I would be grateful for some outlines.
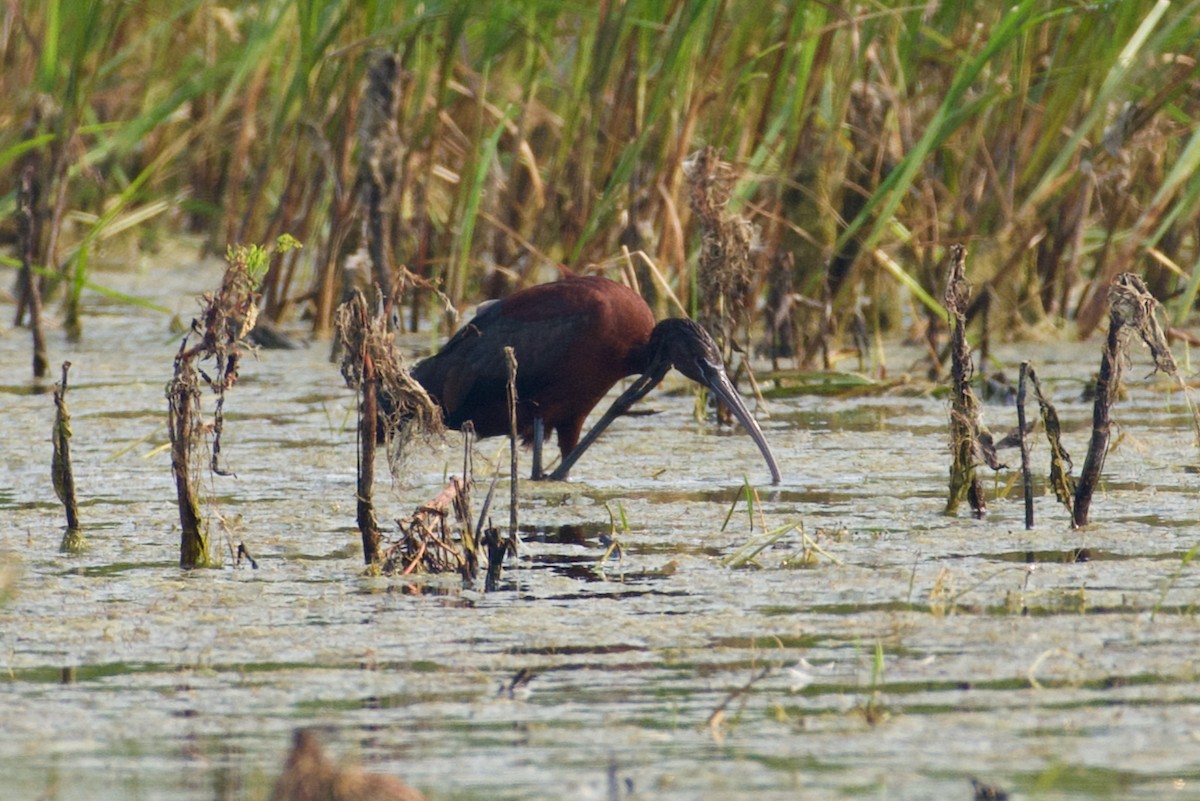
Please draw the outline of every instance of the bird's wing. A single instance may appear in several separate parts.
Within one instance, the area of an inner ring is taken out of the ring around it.
[[[559,377],[558,371],[580,331],[587,330],[588,316],[576,310],[560,313],[539,313],[534,320],[525,315],[507,314],[503,302],[488,306],[454,335],[439,352],[418,364],[413,371],[414,377],[440,401],[452,426],[459,421],[456,413],[469,403],[474,407],[501,402],[505,395],[508,377],[504,347],[513,346],[517,362],[518,394],[528,398]]]

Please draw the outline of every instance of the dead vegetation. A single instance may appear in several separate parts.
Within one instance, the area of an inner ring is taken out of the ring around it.
[[[218,292],[204,294],[200,299],[202,311],[184,336],[174,362],[173,376],[166,389],[168,404],[168,429],[181,528],[180,566],[185,569],[208,566],[213,562],[209,544],[209,527],[201,512],[198,490],[201,467],[199,460],[206,444],[209,457],[207,468],[211,476],[233,475],[222,467],[221,456],[225,395],[238,381],[238,371],[243,355],[252,348],[245,340],[257,321],[259,296],[257,289],[272,253],[287,251],[299,246],[293,238],[283,236],[274,248],[232,246],[227,253],[227,267]],[[211,422],[205,422],[201,405],[201,381],[216,397]],[[206,372],[199,365],[212,361],[212,366]],[[189,345],[193,337],[199,337],[199,342]]]

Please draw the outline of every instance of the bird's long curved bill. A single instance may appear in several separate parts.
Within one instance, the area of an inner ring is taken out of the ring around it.
[[[762,431],[728,378],[724,370],[709,364],[703,369],[704,383],[730,410],[747,431],[759,449],[767,465],[772,477],[772,484],[778,485],[781,481],[781,474],[776,461]]]

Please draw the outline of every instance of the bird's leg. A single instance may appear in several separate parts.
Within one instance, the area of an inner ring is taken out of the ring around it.
[[[612,405],[569,454],[564,455],[558,468],[548,477],[552,480],[566,480],[570,469],[586,450],[615,419],[623,414],[635,403],[661,382],[670,367],[669,363],[660,367],[656,365],[648,372],[639,377]]]
[[[545,431],[543,418],[539,416],[533,419],[532,469],[531,480],[539,480],[543,479],[542,464],[542,455]]]

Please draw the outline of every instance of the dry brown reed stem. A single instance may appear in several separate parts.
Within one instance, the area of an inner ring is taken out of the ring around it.
[[[1072,525],[1079,527],[1087,525],[1091,500],[1102,472],[1111,433],[1110,410],[1118,395],[1123,367],[1128,358],[1128,344],[1131,334],[1136,333],[1149,348],[1154,360],[1155,370],[1177,375],[1176,364],[1168,349],[1165,336],[1154,315],[1158,304],[1140,278],[1131,273],[1120,273],[1113,281],[1108,293],[1109,310],[1109,328],[1096,385],[1096,395],[1093,411],[1093,429],[1088,451],[1075,493]]]
[[[167,390],[169,407],[168,420],[168,431],[171,444],[172,471],[176,486],[181,528],[181,546],[180,565],[184,570],[209,565],[208,531],[200,513],[195,477],[192,471],[192,445],[199,440],[203,424],[200,418],[200,393],[197,373],[189,358],[185,358],[182,347],[175,359],[174,376]]]
[[[34,379],[44,378],[48,372],[48,361],[42,324],[42,306],[40,282],[33,272],[33,266],[37,261],[37,251],[40,238],[40,221],[38,209],[40,188],[36,175],[36,168],[28,165],[22,172],[17,200],[17,222],[21,261],[19,284],[21,296],[18,300],[18,323],[22,306],[28,306],[33,349],[32,366]]]
[[[376,445],[382,424],[392,479],[398,479],[408,446],[415,436],[440,433],[442,429],[441,412],[425,391],[408,373],[388,331],[388,316],[382,309],[371,315],[362,292],[355,290],[350,299],[339,307],[335,315],[335,323],[342,352],[341,372],[348,386],[359,393],[357,482],[356,487],[357,520],[363,542],[365,564],[370,565],[380,561],[382,537],[375,514],[372,499]]]
[[[64,552],[79,552],[85,545],[80,524],[70,452],[70,439],[72,435],[69,409],[65,398],[68,387],[68,373],[71,363],[66,360],[62,366],[62,381],[55,387],[54,396],[56,411],[53,433],[52,479],[56,494],[64,506],[67,523],[67,528],[59,549]]]
[[[996,457],[991,436],[982,422],[981,406],[970,384],[974,370],[965,330],[965,314],[970,294],[970,287],[965,278],[965,247],[958,243],[951,247],[951,261],[945,291],[945,305],[950,318],[953,391],[950,422],[952,455],[949,495],[945,513],[954,515],[964,498],[969,502],[976,517],[981,519],[986,512],[986,497],[975,467],[982,462],[996,470],[1001,467]]]
[[[747,329],[755,277],[750,253],[756,238],[756,228],[744,217],[728,214],[726,209],[735,181],[732,166],[720,160],[717,148],[708,146],[690,155],[683,165],[689,186],[689,203],[703,230],[697,275],[700,298],[699,322],[716,340],[727,362],[731,361],[733,342],[737,331]]]
[[[271,801],[425,801],[425,797],[418,791],[389,776],[368,773],[356,768],[339,766],[327,757],[315,733],[306,729],[297,729],[293,736],[293,746],[286,760],[283,771],[273,788]]]
[[[381,534],[373,506],[373,491],[375,452],[377,437],[378,413],[377,393],[378,383],[373,359],[367,345],[368,337],[364,335],[359,340],[360,351],[353,356],[361,366],[362,380],[359,387],[360,397],[358,421],[357,452],[356,519],[360,530],[364,553],[364,561],[368,566],[376,563],[380,557]],[[352,303],[351,312],[354,316],[353,324],[365,331],[370,324],[364,302]],[[358,293],[355,300],[362,301],[362,296]]]
[[[361,153],[358,178],[361,201],[366,209],[365,236],[372,263],[374,281],[379,286],[388,307],[397,301],[388,251],[395,189],[398,168],[401,157],[401,145],[397,117],[400,100],[400,68],[395,55],[382,49],[370,52],[363,102],[360,107],[359,130]]]
[[[465,582],[473,581],[477,575],[478,559],[474,538],[471,534],[468,486],[470,481],[452,475],[449,482],[436,497],[418,507],[411,517],[397,521],[401,536],[387,551],[382,566],[383,572],[401,574],[460,572]]]

